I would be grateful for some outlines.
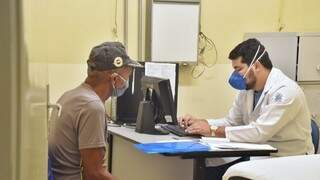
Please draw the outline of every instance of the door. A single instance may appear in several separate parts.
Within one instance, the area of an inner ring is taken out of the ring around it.
[[[0,107],[1,111],[0,130],[0,138],[1,150],[0,157],[1,161],[0,166],[0,179],[7,180],[42,180],[47,179],[47,98],[46,90],[47,78],[47,63],[46,52],[42,51],[46,43],[45,32],[46,32],[45,23],[37,21],[37,16],[44,16],[45,9],[40,9],[45,7],[45,1],[38,1],[37,7],[31,7],[28,0],[0,0],[0,21],[1,25],[0,32],[0,40],[1,44],[0,51],[1,59],[0,70],[1,74],[0,79],[1,84],[0,95]]]
[[[20,75],[21,75],[21,92],[22,102],[21,106],[20,147],[20,160],[19,164],[20,168],[20,179],[41,180],[47,179],[47,159],[48,155],[47,124],[47,95],[48,73],[48,66],[47,62],[48,58],[48,46],[47,9],[47,0],[22,0],[22,36],[23,40],[21,46],[23,54],[22,59]]]

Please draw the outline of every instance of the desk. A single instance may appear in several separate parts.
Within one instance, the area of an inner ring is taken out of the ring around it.
[[[181,176],[185,175],[185,177],[178,178],[176,177],[173,179],[188,179],[199,180],[204,180],[205,168],[205,159],[212,157],[228,157],[251,156],[268,156],[272,153],[276,152],[276,150],[257,150],[235,149],[227,149],[204,152],[197,152],[179,153],[173,154],[151,155],[144,154],[138,150],[134,150],[133,144],[140,143],[150,143],[163,140],[173,140],[177,138],[182,138],[172,134],[166,135],[152,135],[136,133],[134,129],[123,127],[108,127],[108,140],[109,144],[108,151],[108,165],[109,171],[113,173],[113,162],[115,159],[114,153],[120,151],[114,142],[115,139],[117,139],[117,143],[121,142],[126,144],[125,148],[127,148],[135,152],[130,152],[131,156],[130,155],[126,158],[133,158],[137,156],[142,156],[138,159],[136,159],[136,164],[140,166],[151,166],[155,165],[155,169],[158,164],[160,158],[176,158],[173,160],[171,159],[164,163],[165,166],[170,166],[177,169]],[[144,156],[150,156],[150,164],[143,164],[142,159],[144,159]],[[185,171],[180,169],[184,166],[186,167]],[[190,139],[190,137],[184,137],[184,139]],[[155,159],[153,161],[152,157],[153,155]],[[140,173],[143,175],[144,171]],[[148,168],[153,168],[151,167],[145,167]],[[176,164],[178,165],[171,165]]]

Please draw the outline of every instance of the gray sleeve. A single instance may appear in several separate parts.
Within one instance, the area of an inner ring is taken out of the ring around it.
[[[90,102],[83,107],[80,114],[79,118],[78,131],[78,135],[79,149],[96,148],[100,147],[104,147],[106,146],[105,135],[105,126],[106,128],[105,119],[105,110],[100,103],[101,102],[92,101],[94,102]]]

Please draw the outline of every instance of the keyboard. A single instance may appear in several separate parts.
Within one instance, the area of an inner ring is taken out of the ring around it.
[[[174,125],[164,124],[166,125],[162,125],[161,127],[166,130],[172,133],[172,134],[176,134],[175,135],[183,137],[184,136],[193,136],[200,137],[200,135],[192,134],[190,134],[184,131],[186,130],[184,129],[178,125]]]

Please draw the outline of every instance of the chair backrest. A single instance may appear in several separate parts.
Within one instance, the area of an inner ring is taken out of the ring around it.
[[[49,155],[48,160],[48,180],[54,180],[54,178],[52,168],[51,159]]]
[[[319,141],[319,128],[317,124],[314,120],[311,120],[311,125],[312,131],[311,133],[312,137],[312,141],[314,145],[315,153],[315,155],[318,151]]]

